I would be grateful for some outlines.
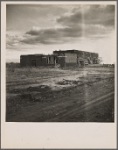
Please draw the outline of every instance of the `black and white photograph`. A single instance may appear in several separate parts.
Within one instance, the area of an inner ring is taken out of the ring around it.
[[[8,4],[6,7],[6,46],[7,50],[6,76],[6,121],[13,122],[89,122],[114,122],[114,76],[115,54],[115,5],[93,4],[94,5],[68,5],[64,4],[56,5],[16,5]]]
[[[4,35],[6,40],[5,43],[5,108],[5,122],[20,123],[78,123],[97,123],[114,124],[115,122],[116,109],[115,86],[115,70],[117,64],[116,59],[116,4],[114,3],[101,2],[97,3],[93,2],[76,3],[58,2],[53,3],[47,2],[27,3],[6,3],[6,23],[5,27],[6,34]]]

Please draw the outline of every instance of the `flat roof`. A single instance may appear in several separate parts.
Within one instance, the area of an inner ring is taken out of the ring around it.
[[[61,52],[59,53],[64,52],[83,52],[95,54],[99,54],[97,53],[85,51],[79,50],[72,49],[74,50],[56,50],[52,52]]]
[[[94,54],[99,54],[97,53],[91,52],[79,50],[71,49],[73,50],[57,50],[53,51],[53,54],[32,54],[20,55],[21,57],[24,56],[55,56],[54,52],[62,53],[62,52],[66,53],[64,52],[71,53],[75,53],[82,52]]]
[[[22,56],[44,56],[44,54],[27,54],[25,55],[19,55]]]
[[[28,54],[26,55],[20,55],[21,57],[24,56],[55,56],[55,54],[45,54],[47,55],[43,54]]]

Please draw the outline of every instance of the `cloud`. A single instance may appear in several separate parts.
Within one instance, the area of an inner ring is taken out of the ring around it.
[[[83,37],[83,36],[88,37],[95,37],[95,39],[98,35],[98,38],[102,36],[102,37],[106,35],[111,31],[113,30],[114,24],[115,9],[114,5],[79,5],[79,7],[72,10],[71,13],[69,13],[65,15],[63,15],[57,18],[56,23],[63,26],[63,28],[56,28],[42,29],[36,30],[38,29],[33,29],[25,33],[30,35],[33,36],[27,39],[23,40],[22,41],[22,42],[29,43],[41,43],[45,44],[62,43],[66,41],[66,42],[73,39]]]
[[[114,27],[115,7],[114,5],[78,5],[78,7],[71,9],[70,14],[69,12],[65,14],[64,14],[57,18],[55,23],[55,27],[43,28],[39,27],[34,25],[31,30],[27,31],[25,34],[20,37],[10,37],[8,36],[7,44],[10,46],[14,46],[18,44],[18,43],[25,44],[60,44],[68,42],[70,42],[70,43],[76,40],[83,38],[83,37],[88,38],[99,38],[107,36],[109,33],[113,31]]]
[[[68,15],[62,16],[57,19],[57,22],[65,26],[69,26],[70,28],[70,26],[72,27],[79,26],[77,25],[82,23],[82,21],[83,17],[82,19],[83,15],[82,17],[82,12],[78,12],[70,15]]]
[[[114,27],[115,7],[114,5],[95,5],[93,8],[92,5],[87,13],[86,11],[84,18],[85,16],[85,23],[90,24],[97,24],[107,27]]]
[[[77,8],[73,10],[73,14],[69,15],[62,16],[57,19],[57,22],[62,24],[66,26],[72,26],[74,27],[79,25],[77,24],[85,24],[90,25],[92,24],[97,25],[101,25],[109,27],[110,26],[114,26],[115,12],[115,6],[113,5],[80,5],[82,6]]]
[[[77,8],[73,9],[72,14],[70,15],[64,15],[58,18],[57,21],[59,23],[63,25],[64,26],[73,28],[77,28],[81,26],[82,32],[83,33],[82,36],[89,37],[94,37],[98,38],[102,36],[106,36],[111,32],[114,30],[115,18],[115,6],[113,5],[81,5]]]
[[[23,42],[29,44],[38,44],[40,43],[45,44],[49,44],[62,43],[67,42],[73,39],[74,38],[81,37],[82,32],[81,31],[81,27],[74,28],[68,27],[64,27],[66,28],[54,28],[56,29],[52,28],[48,29],[38,30],[33,29],[25,33],[28,35],[30,35],[29,38],[24,39],[20,42]]]
[[[29,36],[23,33],[15,32],[7,31],[6,38],[6,48],[9,49],[16,49],[16,50],[21,48],[19,47],[21,47],[25,44],[22,43],[21,45],[21,41],[24,39],[29,37]]]
[[[66,7],[61,7],[61,5],[57,5],[43,4],[25,4],[7,4],[6,7],[6,17],[7,25],[6,23],[7,30],[10,30],[15,31],[13,30],[24,31],[29,30],[34,26],[38,26],[42,28],[47,26],[48,27],[52,27],[55,23],[55,18],[60,15],[65,13],[68,11],[64,8]]]
[[[19,43],[20,39],[21,39],[20,36],[18,36],[12,33],[13,34],[8,34],[7,32],[6,39],[7,46],[6,44],[7,48],[10,48],[11,46],[11,48]]]

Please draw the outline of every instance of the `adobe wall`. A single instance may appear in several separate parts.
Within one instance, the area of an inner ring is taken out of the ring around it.
[[[77,54],[73,53],[65,53],[66,58],[65,56],[65,62],[68,64],[77,64]]]

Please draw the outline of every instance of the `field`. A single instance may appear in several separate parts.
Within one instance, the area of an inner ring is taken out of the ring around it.
[[[48,67],[32,68],[21,68],[17,65],[11,64],[7,64],[6,71],[6,121],[11,122],[113,122],[114,120],[114,66],[90,66],[83,68],[66,68],[64,69]]]

